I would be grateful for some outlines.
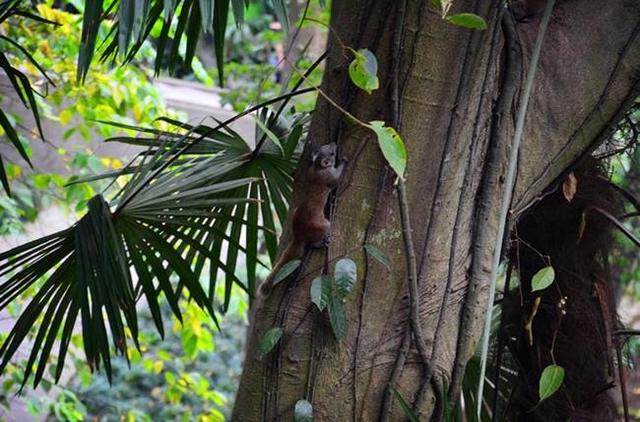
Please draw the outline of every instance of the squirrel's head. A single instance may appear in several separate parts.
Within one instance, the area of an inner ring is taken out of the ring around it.
[[[318,150],[312,155],[312,163],[317,166],[321,168],[335,167],[335,161],[337,146],[336,142],[320,146]]]

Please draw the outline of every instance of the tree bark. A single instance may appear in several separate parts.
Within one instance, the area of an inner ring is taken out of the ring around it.
[[[332,34],[322,91],[363,121],[384,120],[392,124],[398,115],[398,129],[406,144],[409,156],[406,181],[416,253],[422,329],[438,376],[446,381],[452,401],[458,397],[466,364],[475,349],[485,313],[491,261],[496,242],[500,204],[520,88],[539,25],[535,17],[519,23],[496,1],[458,0],[451,13],[473,12],[486,18],[488,30],[476,31],[457,27],[443,20],[428,1],[341,0],[333,3],[331,25],[346,46],[373,50],[379,62],[380,89],[369,95],[355,89],[347,75],[348,60]],[[386,166],[372,132],[348,123],[340,112],[319,97],[304,159],[314,146],[336,141],[350,161],[332,206],[332,242],[328,251],[330,261],[348,255],[358,264],[358,283],[346,299],[347,335],[340,341],[334,340],[325,314],[320,314],[309,301],[310,281],[322,271],[322,253],[314,252],[295,281],[280,284],[258,307],[248,343],[245,365],[232,419],[240,421],[292,420],[295,402],[305,398],[313,404],[315,420],[403,420],[402,410],[387,388],[390,382],[408,403],[416,405],[422,421],[432,417],[436,402],[431,386],[425,382],[424,367],[410,336],[406,265],[398,203],[392,171]],[[595,0],[565,0],[556,5],[547,34],[529,108],[512,204],[511,220],[517,218],[570,165],[596,147],[640,91],[640,3],[632,0],[613,0],[604,5]],[[279,343],[271,353],[260,359],[258,347],[261,336],[274,325],[285,330]],[[364,244],[376,245],[391,260],[390,270],[364,252]],[[393,93],[395,76],[398,81],[398,102]]]

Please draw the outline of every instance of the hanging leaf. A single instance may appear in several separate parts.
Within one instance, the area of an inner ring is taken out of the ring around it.
[[[310,292],[311,301],[317,306],[320,311],[323,311],[327,306],[331,298],[332,294],[332,283],[331,279],[327,276],[322,275],[317,277],[313,280],[311,285]]]
[[[378,89],[379,85],[379,81],[377,75],[378,66],[376,57],[372,52],[367,49],[361,49],[357,51],[353,51],[355,57],[348,67],[349,75],[352,81],[355,85],[369,94],[374,90]]]
[[[328,304],[328,310],[330,322],[333,331],[335,336],[339,340],[345,336],[347,327],[346,326],[346,315],[341,300],[336,296],[332,296]]]
[[[335,274],[334,274],[336,285],[336,296],[340,299],[344,299],[349,292],[351,291],[356,282],[357,274],[356,265],[354,261],[349,258],[343,258],[338,261],[335,266]]]
[[[305,400],[298,400],[295,405],[294,410],[294,417],[295,422],[313,422],[313,409],[312,405],[309,401]]]
[[[386,160],[399,177],[403,178],[406,167],[407,159],[407,152],[403,140],[393,127],[385,127],[385,122],[381,121],[370,121],[370,127],[376,134],[379,145]]]
[[[390,269],[390,262],[387,256],[379,249],[375,246],[371,244],[365,244],[365,246],[364,247],[367,253],[382,264],[388,269]]]
[[[543,290],[550,286],[554,282],[555,278],[555,272],[552,266],[547,266],[538,271],[532,278],[531,287],[532,292]]]
[[[564,181],[562,187],[563,194],[567,202],[571,202],[573,199],[577,191],[577,185],[578,181],[576,177],[572,171],[567,176]]]
[[[565,373],[564,369],[560,366],[552,364],[546,367],[542,373],[539,382],[539,390],[540,402],[552,396],[561,386],[564,380]]]
[[[295,259],[290,261],[283,265],[274,278],[273,285],[276,285],[285,279],[289,276],[299,267],[301,263],[301,259]]]
[[[264,356],[271,352],[280,339],[283,332],[282,328],[278,327],[273,327],[266,332],[262,337],[260,341],[259,348],[261,356]]]
[[[485,30],[487,27],[486,21],[481,17],[475,14],[469,13],[461,13],[448,16],[446,19],[451,23],[458,26],[467,28],[472,29],[481,30]]]

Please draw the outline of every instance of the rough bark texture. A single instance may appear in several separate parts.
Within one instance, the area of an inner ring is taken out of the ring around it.
[[[399,130],[409,150],[407,185],[418,263],[422,329],[431,349],[433,364],[449,383],[451,397],[457,397],[465,365],[477,344],[484,315],[491,259],[496,242],[499,209],[519,90],[540,21],[514,22],[509,13],[502,15],[499,1],[457,0],[451,13],[474,12],[487,19],[487,31],[473,31],[453,26],[440,18],[427,1],[412,0],[405,2],[335,0],[331,24],[345,45],[372,50],[378,58],[381,88],[370,96],[357,91],[348,80],[347,61],[335,39],[330,39],[323,91],[362,120],[393,120],[394,106],[391,78],[394,54],[399,53]],[[427,420],[434,410],[435,396],[422,377],[424,368],[409,336],[405,257],[393,174],[384,163],[372,133],[348,125],[341,113],[320,99],[310,133],[310,146],[337,141],[351,161],[333,207],[333,232],[329,259],[348,255],[358,264],[358,283],[346,299],[348,334],[339,343],[333,339],[326,317],[312,308],[309,298],[310,281],[321,271],[321,253],[314,253],[297,280],[280,284],[259,308],[249,340],[244,371],[233,416],[234,421],[292,420],[295,401],[305,398],[313,403],[315,420],[400,420],[404,417],[396,400],[384,396],[393,373],[396,388],[408,402],[418,403],[421,416]],[[519,161],[512,215],[517,216],[570,164],[593,148],[637,94],[640,75],[640,4],[633,0],[613,0],[604,5],[595,0],[565,0],[556,5],[543,49]],[[263,333],[273,326],[281,326],[285,333],[273,352],[260,360],[257,346]],[[364,253],[363,245],[368,243],[382,249],[392,262],[391,271]],[[394,35],[401,30],[399,47]],[[381,411],[390,402],[389,413]]]

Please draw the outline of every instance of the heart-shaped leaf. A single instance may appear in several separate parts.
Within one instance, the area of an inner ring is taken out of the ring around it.
[[[385,127],[385,122],[381,121],[371,121],[369,123],[372,130],[376,133],[379,145],[386,160],[399,177],[403,178],[404,172],[406,168],[407,158],[407,152],[403,140],[393,127]]]
[[[540,402],[548,398],[552,395],[559,389],[563,382],[565,374],[564,369],[560,366],[552,364],[546,367],[542,373],[539,382],[539,390]]]
[[[376,57],[369,49],[361,49],[357,51],[353,51],[355,57],[349,66],[349,75],[352,81],[355,85],[369,94],[374,90],[378,89],[379,85],[379,81],[377,75],[378,66]]]
[[[543,290],[550,286],[554,282],[555,278],[555,272],[552,266],[547,266],[538,271],[532,278],[531,287],[532,292]]]
[[[263,356],[269,353],[273,349],[280,339],[282,335],[283,330],[279,327],[273,327],[266,332],[262,337],[260,341],[259,348],[261,355]]]

